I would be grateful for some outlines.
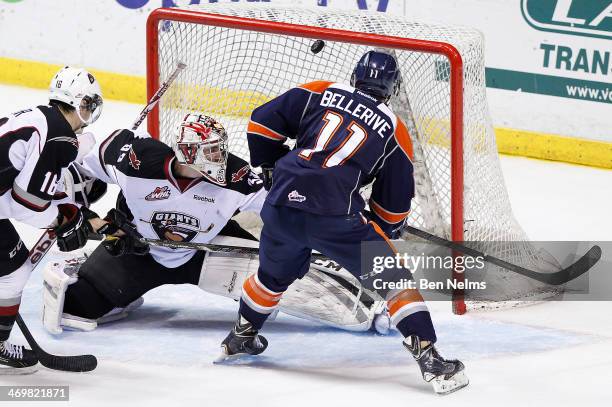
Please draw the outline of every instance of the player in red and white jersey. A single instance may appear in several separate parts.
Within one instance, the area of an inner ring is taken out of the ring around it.
[[[83,69],[64,67],[53,77],[50,87],[49,104],[21,110],[0,118],[0,374],[3,368],[18,372],[25,372],[38,361],[31,351],[12,344],[8,340],[18,312],[22,291],[34,265],[28,260],[28,251],[11,222],[15,220],[42,228],[54,228],[57,234],[60,250],[69,251],[84,246],[91,228],[86,219],[96,215],[69,203],[53,204],[58,184],[63,172],[78,157],[79,141],[76,133],[99,118],[102,108],[102,97],[98,83],[92,75]]]

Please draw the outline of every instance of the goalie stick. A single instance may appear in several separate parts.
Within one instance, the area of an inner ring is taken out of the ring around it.
[[[91,355],[86,355],[64,356],[49,354],[38,345],[19,313],[16,321],[19,327],[31,348],[36,354],[41,364],[49,369],[67,371],[84,372],[94,370],[97,366],[97,360],[95,356]],[[186,68],[186,64],[179,62],[177,66],[168,79],[162,85],[151,98],[132,126],[131,131],[137,130],[149,113],[156,105],[182,70]],[[43,233],[33,248],[30,252],[28,259],[32,264],[32,270],[38,265],[56,241],[56,237],[54,233],[51,229],[47,229]]]
[[[413,227],[404,225],[405,231],[437,244],[474,257],[482,257],[485,261],[526,277],[551,285],[562,285],[582,275],[592,268],[600,260],[602,252],[600,247],[596,245],[590,248],[585,255],[568,267],[553,273],[544,273],[527,269],[455,242],[450,241]],[[234,255],[259,255],[259,248],[255,248],[212,244],[205,244],[186,242],[174,242],[156,239],[140,238],[141,242],[153,245],[174,248],[183,248],[233,254]],[[312,253],[313,260],[326,259],[322,254]]]
[[[137,238],[140,242],[156,246],[159,246],[171,248],[182,248],[194,250],[201,250],[219,253],[230,253],[234,256],[239,256],[243,255],[246,256],[259,255],[259,247],[250,247],[203,243],[183,242],[144,238]],[[329,258],[317,253],[312,253],[312,260],[324,259],[326,260]]]

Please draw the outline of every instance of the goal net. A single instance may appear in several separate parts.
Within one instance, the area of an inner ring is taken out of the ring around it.
[[[230,151],[248,160],[246,129],[251,111],[260,104],[302,83],[319,80],[347,83],[357,61],[368,50],[382,48],[392,51],[399,62],[403,79],[400,95],[391,102],[392,109],[407,125],[414,147],[416,193],[408,223],[443,237],[459,241],[495,242],[500,241],[525,243],[508,245],[504,249],[492,244],[487,253],[524,267],[551,269],[550,260],[526,241],[527,237],[513,217],[500,166],[494,134],[488,112],[485,88],[483,36],[472,28],[426,24],[376,12],[319,10],[241,3],[237,4],[204,4],[154,11],[149,18],[147,29],[147,83],[150,96],[181,60],[188,66],[149,117],[149,131],[171,146],[174,141],[177,125],[188,110],[213,115],[222,122],[229,134]],[[496,275],[490,280],[506,291],[506,298],[474,298],[467,303],[471,308],[491,308],[540,299],[555,293],[551,288],[499,269],[490,269]],[[465,305],[460,292],[454,300],[455,312],[464,313]],[[310,49],[317,38],[325,41],[325,47],[317,54]]]

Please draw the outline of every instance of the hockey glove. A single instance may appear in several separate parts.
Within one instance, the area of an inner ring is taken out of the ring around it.
[[[262,169],[263,185],[265,190],[268,191],[271,189],[273,181],[273,176],[274,166],[262,165]]]
[[[87,220],[99,216],[85,207],[80,208],[72,204],[59,204],[58,209],[59,213],[57,219],[57,226],[53,229],[57,237],[57,243],[60,250],[64,252],[71,251],[84,247],[87,242],[89,234],[93,232],[91,225]]]
[[[69,165],[64,177],[64,185],[65,193],[70,197],[72,201],[88,207],[99,200],[107,191],[107,184],[99,179],[93,178],[81,173],[80,166],[73,162]]]
[[[364,209],[361,213],[368,221],[372,221],[376,223],[384,232],[386,236],[390,239],[397,239],[401,237],[404,221],[397,223],[392,225],[387,223],[383,220],[379,218],[376,214],[370,211]]]
[[[123,212],[115,209],[111,209],[106,216],[107,225],[98,230],[98,233],[106,234],[107,238],[101,243],[112,256],[121,256],[126,254],[145,255],[149,253],[149,245],[140,241],[142,235],[138,232],[136,227]],[[120,230],[124,232],[124,236],[107,236],[113,234]]]
[[[101,243],[103,246],[111,256],[116,257],[129,254],[138,255],[145,255],[149,253],[149,245],[140,241],[139,239],[132,236],[125,235],[120,237],[112,236],[107,236]]]

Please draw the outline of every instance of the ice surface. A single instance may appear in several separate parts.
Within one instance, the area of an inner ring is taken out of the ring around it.
[[[98,355],[99,368],[90,374],[70,374],[43,369],[31,376],[12,377],[0,376],[0,385],[70,385],[70,405],[166,406],[183,405],[212,406],[312,406],[401,405],[506,406],[595,406],[608,405],[612,399],[608,391],[612,359],[612,307],[610,303],[547,303],[521,309],[453,316],[447,303],[429,304],[437,327],[440,353],[464,360],[472,384],[464,390],[443,398],[434,395],[429,385],[422,381],[416,365],[401,345],[401,337],[397,333],[384,337],[368,333],[355,334],[323,327],[283,314],[266,326],[263,332],[270,341],[270,347],[260,358],[229,366],[212,365],[219,351],[219,344],[233,324],[238,303],[203,292],[192,286],[167,286],[156,289],[145,296],[145,304],[125,320],[88,333],[66,332],[57,338],[47,334],[40,324],[41,292],[41,273],[35,270],[24,292],[21,310],[34,335],[46,350],[62,354],[91,353]],[[502,164],[516,217],[532,239],[571,240],[612,240],[612,218],[608,211],[612,197],[612,171],[512,157],[502,157]],[[116,128],[130,126],[142,106],[106,101],[102,119],[91,128],[100,138]],[[16,87],[0,86],[0,115],[46,101],[46,92]],[[16,225],[29,247],[38,239],[39,231],[25,225]],[[93,208],[103,213],[113,202],[115,189]],[[23,343],[23,337],[14,330],[13,339]]]

